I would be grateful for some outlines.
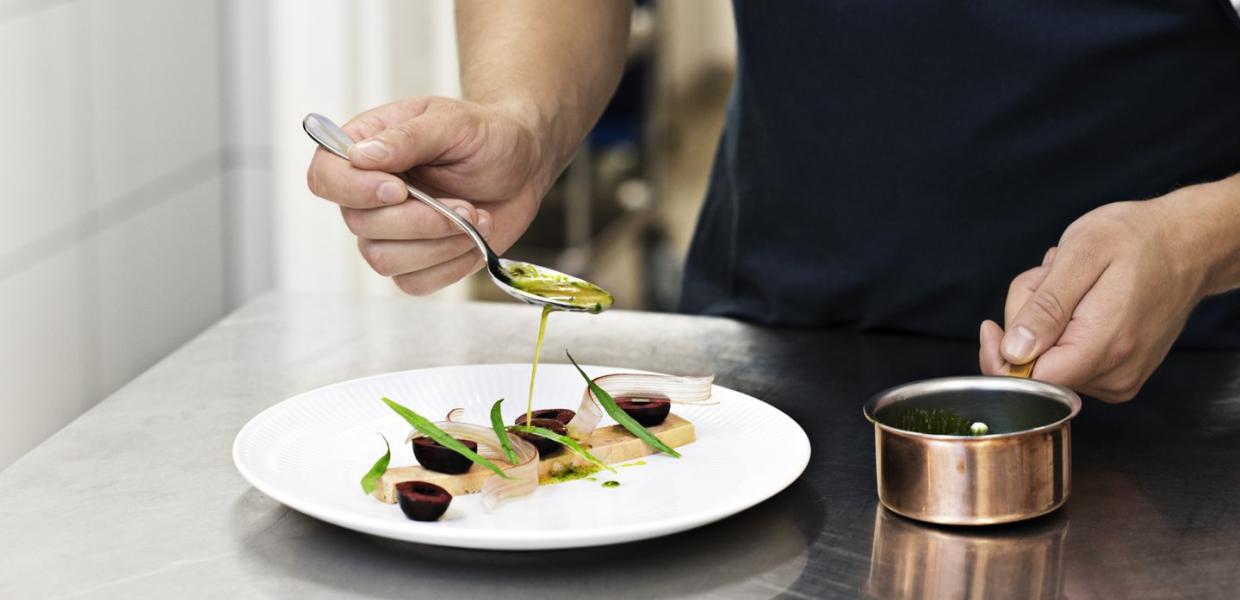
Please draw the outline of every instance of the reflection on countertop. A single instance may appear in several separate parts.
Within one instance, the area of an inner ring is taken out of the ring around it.
[[[904,599],[1016,598],[1047,599],[1062,597],[1064,588],[1063,549],[1069,520],[1056,513],[1024,523],[998,527],[952,527],[924,524],[899,516],[876,504],[869,576],[863,588],[868,595],[879,598]]]

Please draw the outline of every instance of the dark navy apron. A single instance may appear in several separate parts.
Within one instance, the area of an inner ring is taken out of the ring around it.
[[[708,195],[688,259],[682,301],[683,310],[775,324],[897,331],[975,339],[982,318],[1002,318],[1002,304],[1012,277],[1037,264],[1071,222],[1103,203],[1156,197],[1185,185],[1215,180],[1240,172],[1240,23],[1227,0],[736,0],[738,71]],[[1240,294],[1206,300],[1196,311],[1180,341],[1182,345],[1240,347]]]

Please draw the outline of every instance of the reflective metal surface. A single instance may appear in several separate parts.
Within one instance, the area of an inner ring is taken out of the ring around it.
[[[988,525],[1018,521],[1043,515],[1063,505],[1071,491],[1071,447],[1070,420],[1078,414],[1082,402],[1075,392],[1062,387],[1026,379],[974,376],[937,378],[897,386],[875,395],[866,405],[863,413],[874,425],[878,494],[883,505],[896,513],[922,521],[954,525]],[[990,434],[977,436],[932,435],[899,429],[894,420],[907,409],[946,409],[989,424]]]
[[[883,511],[877,503],[872,425],[859,414],[862,403],[882,389],[913,380],[977,372],[975,342],[753,327],[724,320],[612,311],[599,315],[555,313],[549,325],[545,357],[560,357],[566,347],[580,360],[675,372],[717,371],[719,383],[772,402],[801,423],[811,438],[814,455],[802,480],[762,505],[719,523],[675,536],[617,547],[534,553],[475,552],[393,543],[327,525],[290,510],[248,487],[231,465],[229,450],[235,432],[254,414],[287,396],[336,381],[380,372],[447,364],[527,361],[539,315],[537,309],[517,304],[440,304],[402,299],[266,296],[229,317],[84,415],[0,474],[0,598],[111,597],[128,598],[632,598],[910,598],[1234,598],[1240,579],[1240,353],[1175,351],[1137,399],[1121,406],[1087,400],[1073,427],[1073,492],[1061,509],[1035,520],[978,529],[924,525]]]
[[[876,507],[869,576],[864,590],[874,597],[913,600],[927,598],[1008,598],[1049,599],[1063,597],[1063,548],[1068,528],[1067,519],[1044,519],[1030,525],[982,529],[959,529],[930,527],[908,520],[881,507]]]

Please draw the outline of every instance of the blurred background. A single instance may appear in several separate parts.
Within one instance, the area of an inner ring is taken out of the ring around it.
[[[361,110],[404,96],[458,94],[452,0],[0,0],[0,105],[9,131],[0,158],[0,469],[228,313],[267,291],[401,296],[393,284],[369,271],[334,206],[309,195],[304,174],[313,148],[299,126],[305,112],[320,112],[343,122]],[[539,218],[509,255],[588,277],[614,292],[621,309],[674,310],[682,265],[705,188],[734,66],[734,34],[728,0],[639,2],[633,16],[628,65],[620,89],[580,153],[545,200]],[[474,277],[422,301],[499,300],[498,292],[484,279]]]

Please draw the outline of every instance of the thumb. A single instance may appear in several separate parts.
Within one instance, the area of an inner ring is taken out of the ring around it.
[[[1058,249],[1055,259],[1045,277],[1008,323],[1001,347],[1003,358],[1013,365],[1022,365],[1031,361],[1056,344],[1068,324],[1077,305],[1105,270],[1106,264],[1094,252],[1082,252],[1064,245]]]
[[[450,151],[467,131],[469,124],[463,113],[448,111],[428,112],[414,118],[401,122],[351,146],[348,152],[350,162],[359,169],[378,170],[394,173],[404,172],[414,167],[435,161]]]

